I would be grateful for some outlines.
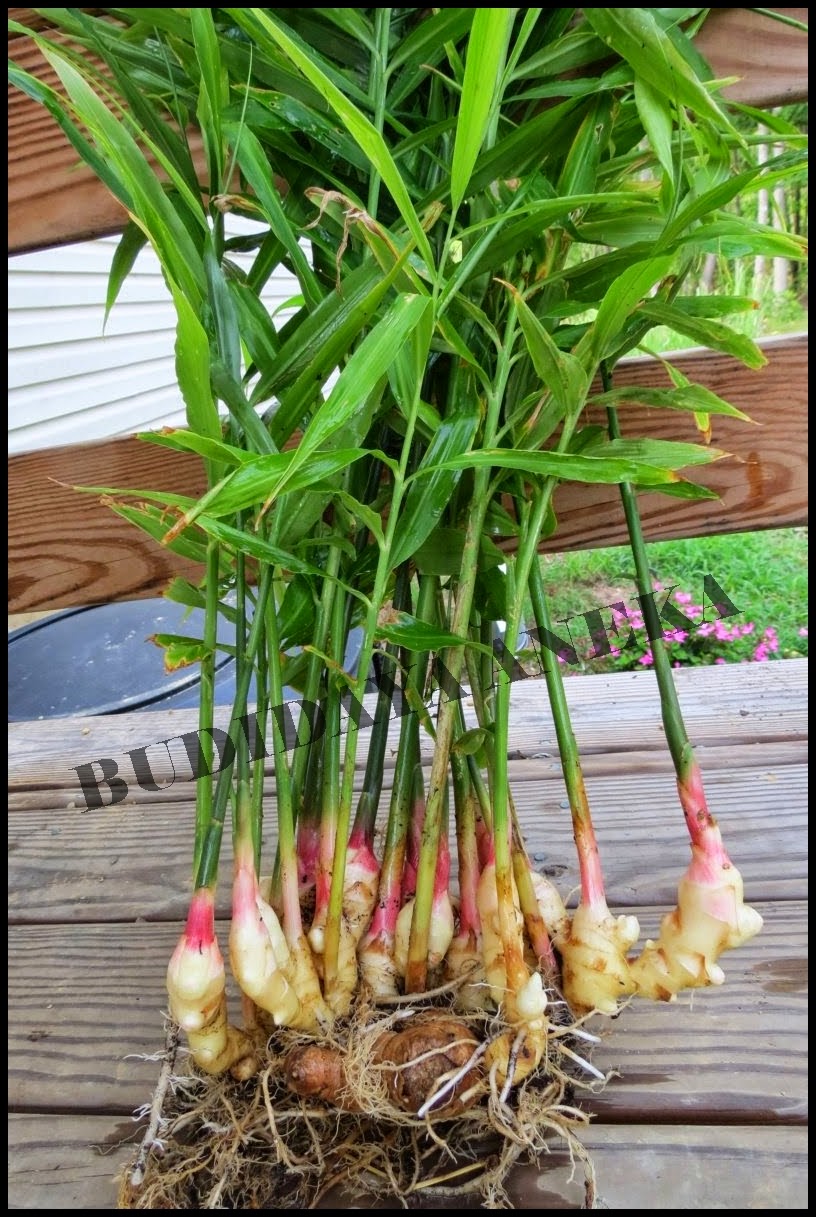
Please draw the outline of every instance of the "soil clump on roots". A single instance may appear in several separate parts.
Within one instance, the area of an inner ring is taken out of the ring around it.
[[[506,1029],[489,1016],[453,1014],[448,1005],[418,1008],[413,1002],[388,1011],[360,1002],[352,1017],[320,1041],[288,1029],[275,1029],[259,1053],[257,1074],[246,1080],[201,1074],[177,1048],[178,1036],[171,1030],[146,1134],[137,1158],[121,1173],[119,1208],[171,1209],[316,1207],[335,1188],[354,1208],[390,1202],[409,1209],[463,1201],[467,1207],[512,1208],[505,1186],[509,1170],[518,1162],[537,1164],[553,1149],[566,1150],[585,1179],[585,1207],[594,1207],[594,1171],[577,1133],[589,1120],[572,1101],[575,1087],[597,1086],[576,1063],[574,1024],[552,1027],[540,1068],[517,1085],[507,1086],[487,1064],[490,1046]]]

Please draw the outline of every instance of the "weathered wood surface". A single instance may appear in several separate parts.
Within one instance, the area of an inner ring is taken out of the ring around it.
[[[707,1177],[717,1181],[715,1194],[707,1197],[723,1209],[807,1209],[807,1195],[800,1182],[807,1172],[807,1130],[796,1128],[714,1127],[683,1125],[667,1128],[644,1125],[611,1126],[594,1125],[581,1135],[596,1168],[599,1199],[611,1209],[691,1209],[701,1207],[701,1163]],[[107,1210],[115,1208],[116,1174],[127,1162],[133,1147],[119,1142],[134,1135],[134,1125],[114,1116],[61,1116],[17,1115],[9,1122],[9,1208],[14,1209],[82,1208]],[[537,1171],[523,1166],[515,1171],[508,1192],[516,1209],[580,1209],[583,1202],[580,1166],[574,1179],[568,1155],[556,1146]]]
[[[9,805],[9,917],[12,922],[124,920],[144,916],[152,920],[183,917],[188,899],[194,800],[162,801],[155,798],[107,809],[37,807],[35,791],[26,803]],[[808,778],[802,743],[786,749],[773,745],[759,747],[734,770],[734,748],[723,748],[705,758],[706,790],[752,899],[769,900],[807,896],[802,867],[806,851]],[[603,855],[615,859],[608,872],[608,895],[615,903],[634,907],[673,900],[677,878],[689,853],[670,763],[649,769],[653,756],[618,754],[604,773],[587,766],[587,787]],[[550,762],[511,762],[512,787],[519,818],[536,868],[551,877],[565,896],[577,887],[578,877],[563,781]],[[264,810],[268,825],[276,821],[272,783]],[[220,915],[228,916],[230,895],[226,883],[219,892]],[[223,851],[225,873],[229,873],[230,847],[225,840]],[[386,784],[381,804],[387,809],[391,789]],[[276,840],[270,830],[266,840],[271,854]]]
[[[196,567],[175,556],[116,514],[96,496],[81,494],[70,488],[75,485],[161,489],[198,497],[206,489],[200,460],[128,437],[18,455],[9,459],[9,553],[8,612],[13,613],[159,595],[173,573],[191,576]],[[703,482],[721,495],[721,500],[694,502],[652,494],[640,496],[645,533],[650,540],[803,524],[807,519],[807,334],[763,340],[769,363],[760,371],[747,370],[730,357],[697,349],[672,358],[684,374],[730,400],[754,420],[755,426],[719,416],[714,422],[714,443],[732,455],[694,472],[693,480]],[[554,500],[560,524],[554,539],[542,548],[553,551],[625,543],[626,533],[617,487],[561,485]],[[624,435],[630,423],[653,438],[697,439],[692,416],[675,411],[626,406],[620,412]],[[622,362],[615,382],[619,386],[663,385],[668,379],[662,365],[648,358]]]
[[[8,254],[88,239],[121,230],[128,219],[124,208],[87,167],[80,163],[78,155],[46,109],[9,84],[8,91]],[[44,59],[33,40],[9,33],[9,57],[16,66],[31,72],[52,88],[58,84],[57,75]],[[9,9],[9,18],[31,27],[31,10]],[[35,29],[43,25],[42,19],[35,18]]]
[[[158,785],[184,774],[182,763],[186,753],[176,737],[197,728],[198,711],[174,710],[8,724],[9,789],[13,792],[54,789],[67,792],[65,802],[46,802],[45,806],[85,805],[75,766],[104,757],[114,758],[130,790],[128,798],[140,797],[128,751],[172,738],[172,763],[165,748],[150,748],[150,767]],[[740,743],[779,743],[807,739],[807,660],[785,660],[766,664],[716,665],[675,670],[675,683],[692,744],[703,749]],[[653,673],[643,671],[570,678],[565,683],[574,730],[583,755],[665,751],[658,692]],[[553,722],[542,680],[533,678],[513,684],[513,759],[558,763]],[[230,709],[220,706],[214,716],[214,726],[227,727]],[[476,722],[468,696],[463,701],[467,723]],[[423,733],[422,742],[425,757],[430,756],[431,742]],[[362,732],[360,754],[364,756],[366,733]],[[392,724],[392,742],[396,740],[397,723]],[[394,763],[391,750],[386,757],[386,765]]]
[[[117,515],[95,495],[85,495],[72,488],[78,485],[117,487],[124,485],[198,495],[203,491],[195,465],[167,449],[161,449],[167,461],[156,462],[157,448],[134,438],[75,445],[10,457],[9,466],[9,612],[43,608],[55,609],[80,604],[160,595],[174,574],[199,579],[200,567],[167,551]]]
[[[718,78],[737,77],[737,81],[724,89],[723,94],[727,99],[764,108],[808,100],[808,76],[807,33],[770,18],[766,11],[735,8],[718,8],[712,10],[697,38],[697,46],[713,68]],[[806,7],[772,10],[807,25],[810,12]]]
[[[697,991],[671,1004],[633,1003],[612,1023],[601,1020],[591,1024],[605,1039],[592,1056],[596,1067],[621,1073],[600,1093],[585,1091],[579,1101],[585,1110],[601,1113],[606,1122],[674,1122],[800,1124],[807,1120],[807,1090],[803,1064],[807,1048],[807,906],[805,901],[756,902],[766,922],[761,935],[722,960],[727,979],[722,990]],[[181,928],[180,924],[109,922],[103,924],[14,926],[9,938],[9,1104],[12,1111],[62,1111],[128,1113],[149,1098],[156,1071],[155,1060],[139,1059],[162,1050],[165,969]],[[654,933],[664,908],[638,910],[645,935]],[[220,922],[219,937],[225,943],[228,926]]]
[[[751,901],[766,919],[761,935],[722,959],[727,984],[661,1005],[635,1001],[615,1020],[594,1020],[602,1041],[592,1056],[596,1067],[618,1073],[603,1090],[581,1091],[578,1101],[593,1121],[581,1138],[593,1157],[602,1202],[620,1208],[806,1208],[807,894],[806,661],[793,661],[680,670],[675,674],[683,703],[691,711],[711,802]],[[157,714],[14,725],[10,731],[9,1013],[10,1205],[14,1208],[109,1208],[115,1203],[114,1173],[131,1151],[116,1144],[135,1131],[129,1114],[150,1097],[157,1065],[147,1058],[161,1048],[165,966],[181,926],[188,877],[192,808],[189,784],[135,797],[111,809],[82,812],[63,776],[48,778],[48,765],[71,758],[79,744],[102,756],[195,726],[188,714]],[[614,910],[636,912],[643,937],[654,936],[689,852],[670,769],[656,721],[657,701],[649,672],[569,680],[567,689],[586,760],[587,780]],[[529,680],[514,687],[514,746],[510,775],[533,861],[566,893],[576,885],[572,840],[542,680]],[[511,1181],[511,1198],[519,1208],[578,1208],[583,1200],[580,1175],[570,1184],[566,1158],[557,1150],[540,1171],[520,1168]],[[112,1153],[102,1158],[91,1147],[102,1142]],[[39,753],[52,732],[50,760]],[[225,884],[219,914],[228,913]]]
[[[84,166],[77,165],[77,155],[45,110],[9,86],[9,131],[8,176],[9,192],[8,249],[10,253],[76,241],[121,230],[126,216],[121,206]],[[718,78],[738,76],[738,83],[729,86],[725,93],[731,100],[748,102],[760,107],[807,99],[807,35],[752,9],[719,9],[712,12],[697,42]],[[15,62],[36,72],[43,79],[52,82],[53,74],[44,63],[30,39],[9,36],[9,54]],[[9,17],[29,25],[32,9],[9,9]],[[806,23],[808,9],[787,9],[780,11]]]
[[[647,541],[799,525],[808,522],[807,412],[808,408],[808,338],[806,334],[766,339],[761,343],[769,362],[759,372],[746,369],[729,357],[715,352],[692,351],[670,358],[691,380],[701,383],[742,410],[756,425],[725,417],[713,418],[713,445],[730,455],[709,466],[687,471],[688,479],[713,489],[721,498],[698,503],[649,493],[638,497]],[[553,551],[629,543],[618,488],[564,483],[556,491],[554,503],[559,522],[557,533],[542,549]],[[699,442],[692,415],[627,405],[619,410],[623,434]],[[641,386],[664,387],[670,384],[666,370],[649,358],[621,362],[615,376],[615,387]],[[590,420],[605,423],[605,418],[590,413]]]

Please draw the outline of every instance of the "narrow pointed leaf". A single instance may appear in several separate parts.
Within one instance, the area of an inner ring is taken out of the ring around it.
[[[447,42],[457,42],[468,30],[473,20],[474,10],[459,8],[442,8],[435,11],[427,18],[418,23],[412,31],[405,37],[389,58],[389,73],[393,73],[405,64],[412,63],[419,66],[428,62],[433,53]]]
[[[601,156],[606,144],[612,102],[608,96],[599,96],[593,100],[568,151],[558,183],[558,195],[580,194],[595,190]]]
[[[617,388],[591,398],[591,404],[605,407],[623,404],[643,406],[649,408],[666,408],[696,413],[701,412],[738,418],[743,421],[750,422],[749,416],[701,385],[690,384],[687,386],[670,389],[658,389],[634,386]]]
[[[210,349],[209,338],[192,305],[179,287],[171,281],[170,286],[177,313],[177,323],[175,349],[175,363],[177,379],[186,408],[187,423],[190,430],[220,441],[222,434],[221,422],[210,383]]]
[[[403,219],[428,267],[433,268],[434,260],[430,244],[421,224],[403,179],[381,134],[370,121],[287,33],[265,10],[251,10],[259,25],[326,100],[374,166],[397,206]],[[239,18],[241,10],[226,10]]]
[[[597,358],[602,358],[619,337],[628,318],[655,284],[669,273],[674,263],[674,257],[665,255],[635,263],[616,277],[604,296],[590,331],[590,341]]]
[[[377,625],[377,638],[416,652],[435,652],[450,647],[468,647],[479,651],[493,658],[493,651],[488,647],[469,639],[464,638],[419,619],[407,613],[397,613],[392,620]]]
[[[280,341],[272,320],[265,306],[248,284],[229,277],[227,281],[238,316],[241,340],[245,347],[256,372],[262,373],[274,365],[280,349]]]
[[[642,77],[653,88],[679,105],[687,107],[700,116],[709,119],[720,129],[736,135],[736,131],[705,86],[659,25],[650,11],[646,9],[587,8],[583,10],[584,17],[603,41],[629,63],[637,75]]]
[[[296,449],[285,452],[258,456],[243,464],[210,490],[185,516],[189,523],[203,513],[216,518],[232,514],[250,507],[266,503],[286,492],[295,492],[310,488],[334,475],[367,454],[362,448],[313,455],[306,465]]]
[[[704,486],[689,481],[681,477],[677,481],[660,485],[635,485],[635,490],[650,493],[657,493],[675,498],[693,501],[717,501],[722,497],[714,491]]]
[[[179,577],[174,577],[163,593],[164,598],[187,607],[205,610],[207,601],[206,594],[202,587],[195,586],[186,579]],[[230,622],[235,623],[237,619],[237,613],[235,607],[221,599],[218,603],[218,613]]]
[[[323,384],[331,371],[342,363],[361,331],[373,322],[377,311],[399,273],[399,268],[384,276],[375,263],[361,267],[342,282],[340,290],[327,296],[314,312],[291,327],[284,327],[280,351],[272,367],[262,376],[252,392],[253,405],[264,401],[274,394],[280,398],[280,405],[271,421],[271,432],[278,446],[282,446],[302,422],[304,415],[313,403],[316,389]]]
[[[749,338],[713,320],[690,316],[685,310],[653,301],[641,305],[639,312],[657,325],[664,325],[676,330],[693,341],[715,350],[720,350],[741,360],[747,367],[757,369],[767,364],[767,359],[760,348]]]
[[[131,221],[124,230],[114,253],[109,274],[106,296],[104,322],[106,324],[113,306],[125,280],[132,269],[139,254],[146,244],[147,238],[143,230]]]
[[[461,471],[437,467],[428,477],[421,476],[411,484],[404,501],[391,554],[391,564],[394,569],[411,557],[439,524],[461,475]],[[474,401],[472,408],[460,411],[450,417],[442,420],[427,450],[417,473],[422,474],[423,466],[434,467],[454,456],[462,456],[469,450],[477,431],[480,411]]]
[[[222,67],[218,40],[211,10],[207,8],[190,8],[189,15],[197,66],[201,74],[201,82],[197,113],[200,130],[204,140],[210,176],[211,192],[220,191],[223,187],[223,152],[221,126],[221,118],[226,99],[227,89]]]
[[[601,484],[616,484],[626,481],[639,482],[646,485],[677,481],[677,476],[673,471],[656,468],[624,457],[599,457],[568,453],[544,452],[504,449],[480,449],[471,452],[464,457],[452,459],[444,464],[449,468],[488,467],[520,471],[535,477],[553,478]]]
[[[322,580],[331,578],[323,569],[306,561],[290,551],[272,543],[252,531],[238,529],[221,520],[208,515],[201,515],[196,522],[197,528],[221,542],[235,553],[243,553],[261,562],[278,567],[284,570]],[[349,595],[365,603],[366,599],[357,589],[337,578],[336,584]],[[332,543],[334,538],[326,538],[324,543]],[[171,549],[176,543],[175,539],[170,544]],[[207,552],[202,545],[202,553]]]
[[[175,554],[204,565],[207,558],[207,549],[206,542],[185,533],[180,534],[167,543],[164,538],[167,532],[167,519],[164,513],[155,508],[143,507],[136,507],[126,504],[110,503],[112,510],[122,518],[134,525]]]
[[[451,201],[456,211],[464,199],[473,169],[485,138],[492,114],[500,99],[500,85],[514,14],[514,9],[479,8],[475,12],[467,49],[465,72],[458,114],[451,173]]]
[[[673,115],[670,101],[643,78],[635,77],[634,95],[638,113],[653,151],[666,175],[666,180],[671,184],[674,179],[674,160],[672,143],[673,135]]]
[[[190,431],[165,429],[161,431],[139,433],[138,438],[157,445],[178,451],[195,453],[209,460],[219,462],[232,467],[245,464],[253,460],[253,453],[222,441]]]
[[[248,128],[230,127],[226,129],[230,140],[237,151],[237,159],[243,174],[264,211],[264,216],[275,235],[289,254],[293,271],[297,278],[310,310],[317,308],[324,296],[298,240],[297,234],[284,212],[268,159],[259,140]]]
[[[214,359],[210,371],[211,384],[214,390],[227,406],[230,413],[241,429],[248,447],[258,453],[273,453],[277,451],[276,445],[266,428],[263,421],[255,411],[246,396],[241,385],[218,360]]]
[[[203,295],[204,279],[200,256],[183,221],[177,213],[135,140],[68,60],[47,43],[41,43],[43,53],[60,78],[80,119],[93,134],[101,152],[114,167],[131,198],[135,217],[148,233],[158,252],[163,265],[189,298],[196,301]]]
[[[233,378],[239,381],[241,374],[241,358],[240,335],[235,304],[227,286],[223,271],[216,257],[210,240],[208,239],[203,259],[208,288],[208,297],[215,323],[215,330],[220,360]]]
[[[721,450],[697,444],[670,440],[648,439],[604,439],[589,444],[583,451],[584,455],[605,458],[619,458],[645,464],[662,469],[675,471],[687,467],[710,463],[727,455]]]
[[[559,349],[552,337],[517,292],[512,288],[520,323],[533,366],[545,385],[552,394],[562,414],[566,415],[580,409],[588,388],[587,374],[578,358]]]
[[[342,372],[328,399],[318,408],[310,422],[298,451],[303,459],[323,444],[339,429],[386,374],[398,350],[410,339],[413,331],[420,325],[431,304],[429,298],[418,296],[402,296],[395,299],[385,314],[356,350]]]

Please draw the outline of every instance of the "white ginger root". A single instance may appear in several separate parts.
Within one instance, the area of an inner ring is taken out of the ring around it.
[[[467,976],[467,980],[455,991],[454,1008],[461,1013],[483,1013],[489,1003],[489,997],[484,966],[481,936],[471,929],[459,932],[452,940],[445,958],[445,979],[451,981]]]
[[[642,953],[631,965],[631,972],[640,995],[657,1000],[672,1001],[680,989],[722,984],[725,976],[716,961],[724,950],[738,947],[758,933],[763,923],[760,913],[743,901],[743,881],[739,871],[723,853],[719,859],[708,859],[696,848],[692,862],[678,886],[678,906],[663,918],[657,942],[647,941]]]
[[[302,1030],[316,1032],[328,1029],[333,1021],[332,1012],[322,995],[319,978],[313,957],[306,936],[301,932],[294,941],[289,942],[289,958],[285,968],[286,975],[298,1000],[299,1006],[298,1013],[285,1025]]]
[[[380,933],[366,934],[359,946],[357,955],[360,972],[363,981],[375,998],[392,997],[398,994],[398,975],[394,957],[394,936],[381,929]]]
[[[428,938],[428,968],[433,969],[439,966],[444,960],[454,936],[454,917],[452,904],[448,892],[444,891],[437,894],[434,898]],[[398,975],[404,977],[407,969],[412,919],[415,900],[411,898],[401,909],[397,919],[394,950],[394,960]]]
[[[581,904],[573,915],[568,934],[556,942],[562,957],[562,984],[564,995],[575,1014],[594,1010],[609,1015],[617,1013],[619,1000],[634,992],[636,987],[626,955],[639,937],[639,925],[636,917],[627,915],[613,916],[605,904]]]
[[[368,845],[363,844],[355,848],[350,848],[346,863],[344,878],[343,911],[355,944],[358,944],[369,926],[377,901],[379,873],[379,865]]]
[[[243,872],[236,876],[229,949],[232,972],[242,991],[262,1009],[271,1015],[276,1025],[293,1025],[300,1015],[300,1003],[296,991],[290,982],[288,972],[291,965],[290,951],[278,918],[271,906],[263,899],[252,877]]]
[[[510,1027],[504,1034],[490,1044],[485,1058],[491,1071],[495,1068],[496,1080],[499,1086],[518,1085],[538,1067],[546,1049],[548,1028],[546,1015],[547,999],[540,972],[533,972],[517,993],[508,995],[505,1011]]]
[[[477,903],[481,923],[482,947],[485,974],[491,999],[498,1006],[505,1000],[508,984],[503,942],[501,934],[496,879],[495,863],[490,863],[483,868],[477,890]],[[523,918],[520,909],[517,889],[513,881],[514,910],[518,939],[522,942]]]
[[[345,1017],[350,1011],[357,984],[357,962],[356,941],[346,920],[345,916],[341,916],[337,965],[337,970],[333,983],[325,985],[325,1000],[332,1013],[338,1017]]]
[[[225,986],[226,982],[223,958],[215,939],[209,942],[191,941],[185,932],[181,937],[168,965],[167,986],[171,1016],[186,1034],[191,1055],[196,1065],[209,1074],[219,1074],[231,1068],[237,1077],[248,1078],[256,1068],[252,1042],[246,1034],[228,1024]]]
[[[560,894],[554,884],[548,879],[531,868],[531,877],[539,910],[551,940],[556,946],[568,935],[570,926],[570,918]]]

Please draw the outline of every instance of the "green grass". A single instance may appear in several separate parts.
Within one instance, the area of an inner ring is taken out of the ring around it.
[[[672,645],[672,659],[679,664],[754,661],[758,645],[778,639],[778,649],[768,648],[767,659],[807,656],[807,610],[807,528],[796,528],[653,543],[648,547],[654,583],[692,597],[691,606],[705,606],[705,615],[698,614],[694,630],[683,643]],[[586,671],[640,668],[646,638],[639,632],[636,646],[623,651],[620,657],[596,658],[582,614],[623,600],[631,612],[637,610],[632,557],[626,546],[545,556],[541,559],[554,622],[569,619],[569,629]],[[699,629],[704,620],[715,625],[720,620],[708,597],[704,597],[704,580],[707,575],[714,579],[738,611],[723,617],[718,632],[733,634],[739,629],[739,637],[717,638],[715,633]],[[678,609],[691,613],[691,608],[679,602]],[[608,610],[602,614],[605,624],[612,619]],[[555,631],[565,638],[563,626]],[[658,604],[666,598],[658,594]]]

